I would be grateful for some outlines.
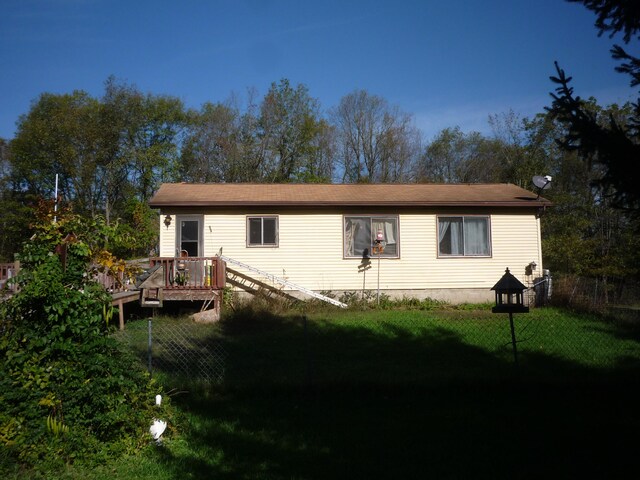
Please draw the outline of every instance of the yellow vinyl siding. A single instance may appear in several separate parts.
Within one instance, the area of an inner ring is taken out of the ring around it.
[[[351,210],[347,213],[336,210],[289,209],[282,211],[271,209],[241,209],[204,212],[204,256],[214,256],[221,250],[227,256],[314,290],[361,290],[363,285],[363,274],[358,272],[360,259],[343,259],[343,215],[398,215],[400,250],[400,258],[383,258],[380,262],[380,288],[395,290],[468,288],[490,289],[508,267],[515,276],[523,280],[525,266],[532,261],[536,262],[541,273],[542,263],[540,249],[539,222],[532,213],[504,213],[490,214],[492,257],[472,257],[438,258],[437,239],[437,215],[441,212],[399,209],[382,211]],[[278,247],[248,248],[246,244],[246,216],[278,215]],[[164,256],[173,256],[175,248],[175,219],[168,229],[161,223],[160,253]],[[366,276],[366,289],[377,289],[378,261],[374,256]],[[471,211],[454,215],[475,214]]]
[[[491,231],[492,253],[491,257],[467,257],[437,258],[430,264],[433,274],[433,280],[427,288],[491,288],[502,275],[505,269],[509,268],[515,276],[523,280],[525,266],[534,260],[539,265],[543,264],[538,251],[539,238],[538,223],[533,214],[491,214]]]
[[[160,215],[160,233],[159,252],[159,256],[164,257],[171,257],[175,256],[176,242],[176,215],[170,215],[171,219],[171,223],[168,227],[164,224],[164,220],[167,213]]]

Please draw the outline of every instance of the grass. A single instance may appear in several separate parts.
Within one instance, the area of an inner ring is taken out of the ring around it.
[[[631,478],[623,472],[635,470],[636,440],[640,423],[637,385],[640,357],[637,329],[555,309],[540,309],[515,317],[519,369],[515,369],[507,315],[492,315],[488,309],[466,309],[314,312],[307,315],[279,315],[261,310],[244,310],[213,326],[197,326],[199,338],[223,344],[227,355],[224,385],[181,387],[170,398],[182,414],[162,446],[150,445],[143,455],[115,459],[107,465],[89,469],[79,464],[60,474],[59,478],[195,479],[206,478],[238,479],[481,478]],[[133,322],[126,328],[129,335],[142,341],[140,355],[144,354],[146,322]],[[159,317],[153,323],[169,325],[180,320]],[[179,380],[168,376],[163,379],[172,383]]]

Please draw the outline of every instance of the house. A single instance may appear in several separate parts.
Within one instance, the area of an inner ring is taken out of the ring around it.
[[[512,184],[205,184],[167,183],[162,185],[149,203],[160,212],[160,257],[214,257],[219,254],[234,271],[245,277],[263,281],[283,280],[280,287],[295,295],[298,286],[304,291],[341,293],[347,291],[378,290],[392,297],[432,298],[456,303],[493,301],[491,288],[507,268],[528,287],[542,274],[540,215],[551,202]]]

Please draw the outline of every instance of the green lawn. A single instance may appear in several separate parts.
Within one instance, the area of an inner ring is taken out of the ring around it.
[[[519,369],[515,368],[507,315],[493,315],[488,310],[438,310],[348,311],[308,313],[306,322],[301,315],[279,316],[262,312],[241,313],[214,326],[196,326],[198,337],[225,347],[225,379],[221,385],[179,387],[179,379],[155,372],[175,389],[169,398],[179,411],[162,447],[151,445],[142,456],[115,459],[104,467],[85,469],[80,465],[69,469],[60,478],[190,479],[195,478],[260,479],[485,478],[489,479],[548,478],[633,478],[636,469],[637,433],[640,428],[638,381],[640,350],[638,330],[550,308],[515,316]],[[128,323],[126,334],[139,342],[140,353],[144,357],[147,321]],[[171,326],[176,319],[158,318],[153,324]]]

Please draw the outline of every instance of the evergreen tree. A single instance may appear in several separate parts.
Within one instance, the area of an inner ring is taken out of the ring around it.
[[[587,108],[587,103],[574,93],[573,87],[570,86],[571,79],[556,62],[557,76],[552,76],[551,80],[558,85],[556,93],[552,95],[553,103],[547,110],[566,126],[566,133],[558,140],[563,149],[576,151],[584,161],[602,166],[601,175],[594,180],[594,185],[600,189],[603,195],[611,198],[615,207],[631,211],[636,215],[640,212],[640,169],[637,165],[640,161],[640,97],[632,106],[631,112],[625,118],[616,118],[612,116],[604,123],[600,122],[594,111]],[[616,34],[623,32],[623,40],[627,44],[634,39],[640,39],[640,5],[635,0],[568,0],[583,4],[597,14],[596,26],[600,35],[606,32],[612,37]],[[619,45],[614,45],[611,51],[613,58],[622,62],[615,70],[631,76],[631,88],[640,85],[640,59],[629,54]]]

